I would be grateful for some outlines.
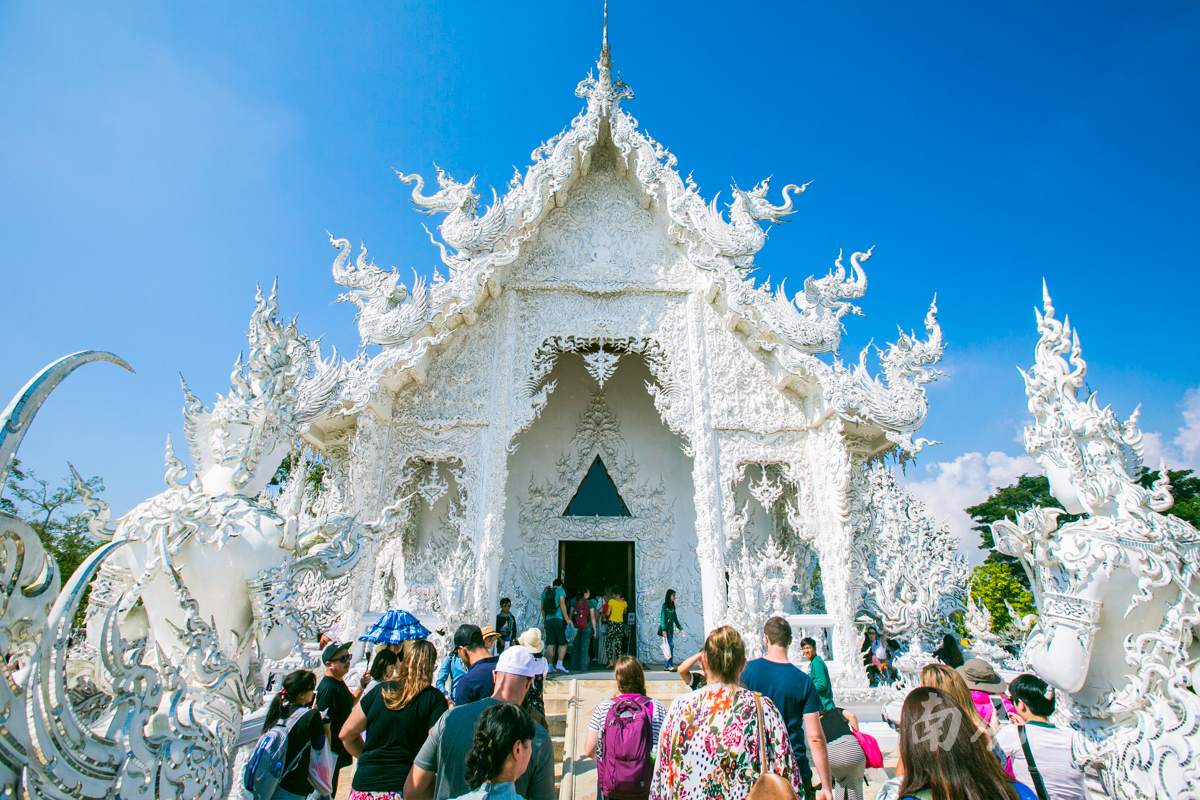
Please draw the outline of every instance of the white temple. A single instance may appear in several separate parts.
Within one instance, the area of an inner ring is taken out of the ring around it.
[[[88,529],[104,543],[69,576],[62,575],[28,522],[0,510],[0,792],[40,800],[224,800],[230,793],[245,714],[263,705],[265,674],[332,626],[353,637],[372,613],[405,606],[434,627],[489,621],[506,595],[525,626],[539,623],[534,597],[558,574],[570,590],[617,588],[632,601],[643,659],[654,658],[658,605],[668,588],[677,590],[685,629],[697,635],[723,623],[738,626],[753,652],[766,617],[781,613],[821,639],[840,702],[897,699],[931,657],[923,650],[963,610],[975,652],[1011,669],[1035,671],[1057,689],[1057,720],[1073,729],[1073,758],[1096,779],[1093,792],[1119,798],[1200,798],[1200,648],[1200,532],[1175,516],[1167,468],[1145,488],[1138,414],[1123,422],[1087,390],[1080,338],[1044,292],[1034,366],[1023,375],[1032,420],[1024,440],[1063,509],[1082,518],[1059,526],[1060,508],[1035,508],[993,526],[997,549],[1020,560],[1039,609],[1011,631],[991,633],[984,609],[964,605],[967,571],[955,538],[898,484],[888,465],[914,456],[942,343],[934,306],[925,317],[926,339],[906,334],[879,354],[882,378],[836,359],[843,319],[867,290],[861,252],[790,297],[749,277],[768,222],[792,214],[796,185],[771,204],[766,181],[747,193],[734,186],[728,216],[675,171],[676,160],[620,107],[633,92],[612,74],[606,35],[598,72],[576,88],[587,105],[565,132],[533,151],[534,163],[479,217],[475,189],[439,172],[439,192],[426,197],[420,177],[403,175],[419,208],[444,213],[439,246],[450,277],[406,286],[338,238],[333,277],[357,306],[363,350],[353,361],[323,357],[319,345],[279,319],[278,295],[259,292],[249,327],[249,358],[236,362],[229,392],[207,407],[183,386],[191,478],[167,439],[165,489],[110,525],[110,508],[82,486]],[[85,351],[58,359],[32,378],[0,415],[0,487],[42,402],[70,373],[91,361],[129,366],[113,353]],[[911,646],[896,663],[905,680],[868,689],[855,626],[868,619]],[[278,492],[264,488],[300,440],[309,447]],[[320,489],[311,488],[306,458],[314,452],[326,468]],[[86,636],[73,628],[86,602]]]
[[[426,196],[421,176],[400,174],[420,211],[445,214],[437,244],[449,275],[403,285],[397,272],[376,268],[363,247],[352,266],[350,241],[337,239],[333,277],[356,306],[362,343],[382,350],[352,363],[342,406],[317,420],[303,438],[329,462],[345,507],[370,519],[399,502],[404,522],[370,548],[356,572],[333,592],[344,624],[354,628],[364,612],[406,607],[435,627],[491,619],[500,597],[509,597],[523,626],[540,624],[536,599],[558,574],[570,591],[618,586],[633,603],[644,658],[657,651],[658,608],[668,588],[677,590],[685,629],[697,634],[728,621],[751,628],[771,613],[828,613],[834,661],[848,665],[847,685],[864,685],[854,621],[868,589],[886,605],[904,588],[872,584],[878,511],[927,531],[934,560],[955,576],[947,583],[904,576],[930,608],[925,624],[959,602],[966,570],[949,555],[956,544],[921,515],[890,477],[867,469],[890,456],[906,460],[926,443],[912,440],[928,412],[922,385],[934,379],[943,344],[934,306],[925,317],[926,339],[903,335],[881,355],[883,378],[872,377],[863,358],[850,368],[836,359],[843,321],[868,288],[862,265],[871,253],[855,253],[793,296],[749,277],[769,223],[787,216],[804,187],[786,185],[779,205],[769,200],[767,179],[748,192],[733,186],[727,215],[676,170],[676,159],[621,107],[634,92],[613,74],[606,31],[597,71],[575,89],[587,105],[562,133],[534,150],[532,164],[479,216],[474,181],[459,183],[438,169],[438,192]],[[900,509],[872,502],[890,492]]]

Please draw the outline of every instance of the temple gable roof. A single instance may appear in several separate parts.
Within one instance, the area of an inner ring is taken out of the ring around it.
[[[373,359],[361,354],[351,365],[342,414],[354,414],[371,404],[382,383],[395,389],[407,382],[405,377],[460,326],[475,324],[484,305],[510,287],[562,286],[599,295],[652,286],[685,291],[699,286],[729,329],[738,332],[753,350],[768,354],[781,387],[798,380],[821,385],[824,403],[848,421],[877,428],[905,452],[917,452],[924,441],[913,444],[912,434],[923,422],[927,406],[921,384],[934,379],[942,347],[934,306],[926,317],[927,341],[904,335],[880,355],[885,381],[869,375],[865,349],[856,368],[816,358],[821,354],[837,354],[845,315],[860,313],[852,301],[862,298],[868,283],[862,266],[871,252],[851,254],[848,269],[840,255],[826,276],[805,278],[802,291],[789,298],[786,286],[756,285],[750,274],[767,234],[760,223],[777,221],[795,212],[794,201],[807,187],[787,184],[777,205],[769,201],[770,178],[745,191],[733,185],[727,211],[719,207],[720,192],[707,202],[692,179],[680,176],[674,154],[647,134],[621,105],[634,91],[613,73],[606,28],[597,71],[578,83],[576,93],[586,104],[565,130],[537,147],[524,174],[515,173],[502,197],[493,189],[491,204],[481,212],[474,177],[463,184],[436,167],[436,192],[418,175],[397,174],[411,189],[412,202],[426,215],[444,214],[435,241],[449,275],[403,284],[397,271],[376,268],[363,247],[352,267],[349,240],[330,238],[339,252],[333,267],[334,281],[347,290],[340,299],[356,303],[362,343],[383,348]]]

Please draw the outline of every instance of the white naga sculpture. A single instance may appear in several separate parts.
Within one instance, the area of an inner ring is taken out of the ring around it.
[[[19,519],[0,513],[5,593],[0,632],[6,652],[28,653],[29,667],[14,673],[6,664],[0,692],[5,714],[0,724],[0,777],[10,795],[53,798],[221,798],[228,793],[232,753],[244,709],[261,705],[260,663],[291,654],[300,633],[316,636],[309,616],[297,607],[295,581],[306,572],[334,579],[355,565],[362,541],[378,529],[341,514],[308,515],[298,497],[289,499],[286,519],[253,499],[265,486],[309,420],[333,403],[343,381],[344,365],[321,359],[319,346],[278,320],[275,293],[265,300],[260,291],[250,325],[248,362],[235,366],[231,391],[207,411],[187,390],[186,427],[195,480],[181,484],[185,471],[168,444],[166,491],[133,509],[110,530],[107,506],[89,496],[91,530],[105,541],[58,590],[60,578],[33,531]],[[8,408],[0,426],[0,478],[6,478],[13,454],[39,405],[60,380],[81,364],[100,359],[126,365],[111,354],[87,352],[65,358],[38,374]],[[93,578],[87,636],[97,655],[92,682],[111,696],[106,709],[84,724],[68,692],[67,652],[73,618]]]
[[[1037,673],[1069,697],[1077,760],[1097,765],[1110,795],[1121,798],[1200,798],[1200,701],[1194,691],[1198,677],[1194,627],[1200,620],[1200,534],[1191,525],[1164,513],[1173,504],[1164,466],[1151,490],[1136,482],[1142,468],[1142,448],[1136,413],[1121,423],[1108,407],[1100,408],[1094,395],[1078,398],[1087,372],[1077,336],[1066,319],[1059,322],[1046,292],[1034,367],[1024,376],[1034,425],[1025,431],[1025,447],[1047,473],[1052,493],[1069,513],[1087,516],[1058,528],[1059,508],[1033,508],[1016,519],[993,524],[998,550],[1018,558],[1029,575],[1040,616],[1024,650],[1027,661]]]

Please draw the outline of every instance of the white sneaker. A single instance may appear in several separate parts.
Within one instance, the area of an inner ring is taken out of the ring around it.
[[[556,672],[560,672],[564,674],[566,674],[570,671],[564,667],[556,665],[554,669]]]

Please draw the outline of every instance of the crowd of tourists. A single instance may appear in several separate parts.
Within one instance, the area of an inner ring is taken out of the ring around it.
[[[553,670],[560,673],[587,672],[594,668],[613,669],[621,656],[636,653],[636,630],[634,614],[624,593],[619,587],[609,586],[594,594],[587,586],[579,590],[576,596],[568,597],[562,578],[556,578],[541,594],[539,606],[548,649],[547,654]],[[675,604],[676,591],[669,589],[660,608],[658,632],[665,671],[674,671],[673,656],[676,635],[685,636]],[[508,613],[504,599],[501,615]],[[496,629],[500,630],[501,620],[498,615]]]
[[[244,772],[245,787],[259,800],[288,800],[337,793],[341,770],[355,761],[349,800],[551,799],[554,794],[554,755],[543,703],[544,681],[551,670],[564,670],[561,624],[584,617],[589,633],[574,639],[586,660],[599,619],[611,641],[623,641],[620,593],[605,591],[598,606],[587,591],[570,601],[556,584],[543,597],[545,632],[533,627],[519,634],[509,601],[503,601],[494,626],[463,625],[455,630],[443,659],[425,637],[380,646],[354,690],[345,682],[351,667],[350,643],[322,642],[323,677],[303,669],[287,675],[269,707],[262,736]],[[617,692],[598,704],[588,723],[583,756],[595,759],[599,800],[666,800],[802,798],[861,800],[867,768],[883,766],[879,743],[860,729],[856,715],[837,705],[828,670],[811,637],[799,641],[809,672],[789,663],[792,628],[781,616],[769,619],[761,632],[764,656],[748,661],[742,634],[728,625],[710,632],[698,654],[672,665],[673,634],[680,631],[672,592],[666,596],[659,616],[665,668],[675,671],[691,690],[668,705],[648,697],[643,664],[628,653],[610,650]],[[965,658],[949,636],[900,709],[897,775],[878,789],[879,800],[980,800],[991,798],[1075,800],[1087,797],[1082,774],[1071,761],[1071,733],[1048,722],[1054,711],[1054,691],[1034,675],[1021,675],[1008,685],[984,660]],[[865,652],[881,677],[892,668],[886,642],[868,631]],[[404,611],[406,616],[418,632],[429,633]]]

